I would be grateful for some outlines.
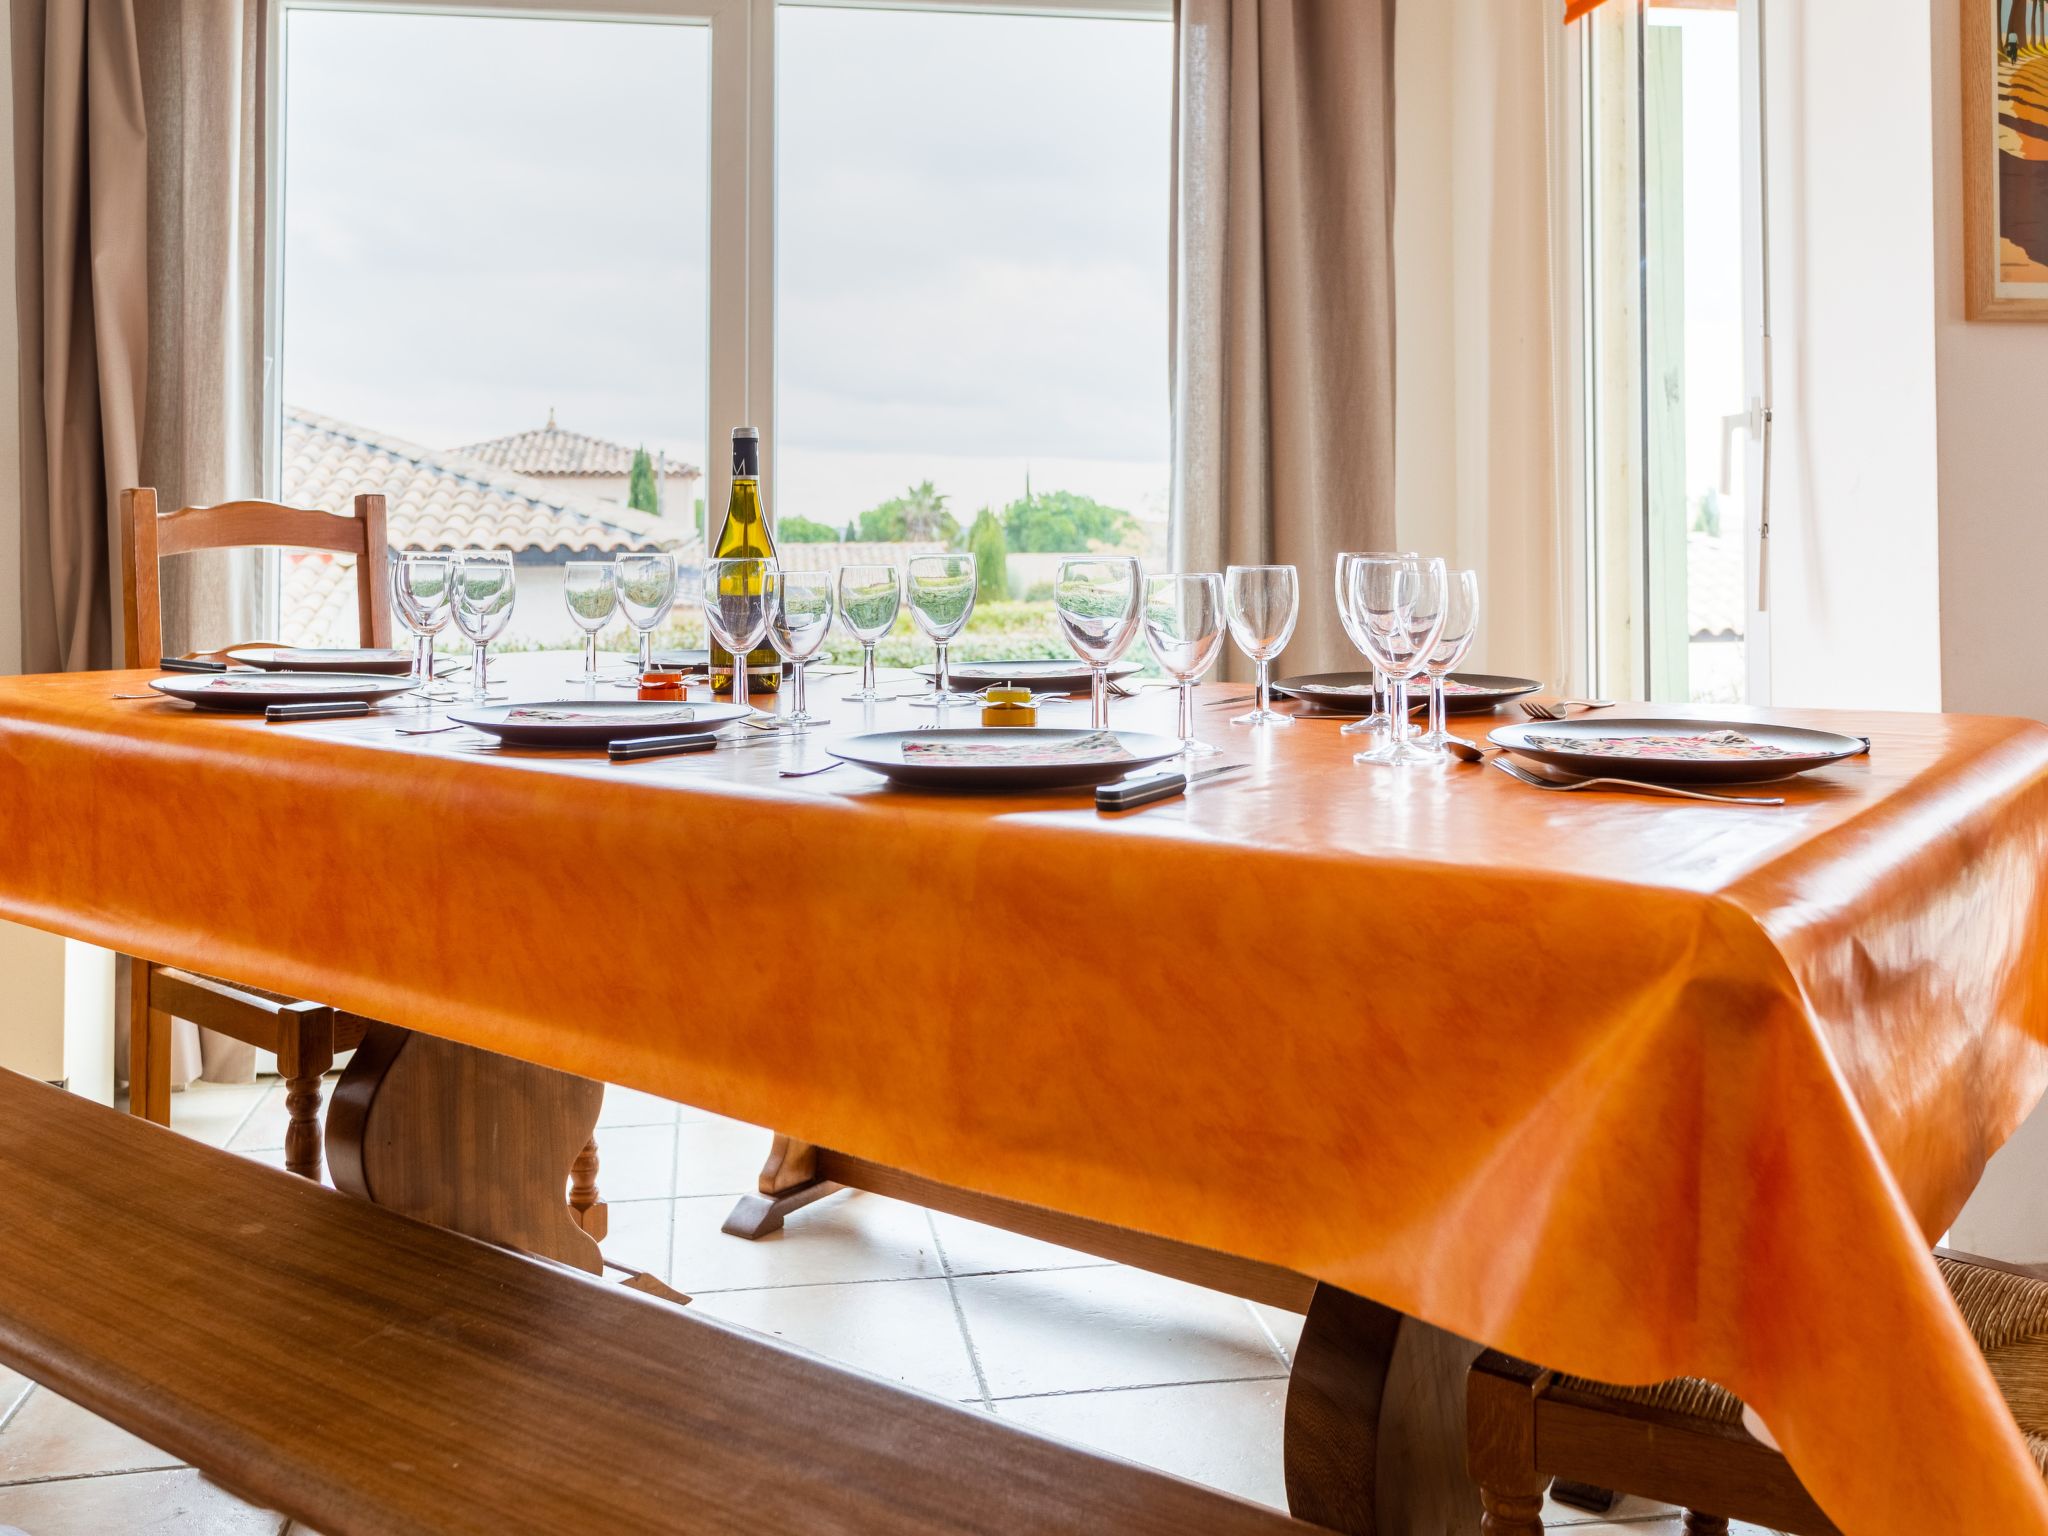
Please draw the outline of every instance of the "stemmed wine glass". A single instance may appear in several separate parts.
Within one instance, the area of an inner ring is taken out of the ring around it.
[[[598,636],[618,611],[619,591],[615,566],[610,562],[571,561],[564,565],[563,594],[572,621],[584,634],[584,665],[582,677],[568,680],[581,682],[594,694],[599,682],[598,659]]]
[[[1340,622],[1347,637],[1363,653],[1366,647],[1354,615],[1351,594],[1351,568],[1358,560],[1397,558],[1397,552],[1341,552],[1335,559],[1335,584]],[[1375,668],[1373,672],[1373,690],[1371,706],[1361,719],[1342,725],[1339,734],[1358,734],[1383,730],[1388,727],[1390,718],[1387,712],[1387,679]]]
[[[1145,581],[1144,624],[1147,643],[1163,670],[1178,684],[1180,732],[1183,752],[1190,756],[1217,752],[1221,749],[1195,738],[1193,692],[1194,683],[1212,666],[1220,653],[1225,633],[1223,577],[1216,573],[1186,573],[1152,576]]]
[[[621,553],[614,562],[619,605],[624,611],[630,625],[639,633],[639,673],[643,676],[652,669],[652,631],[668,617],[677,595],[677,568],[674,554],[666,551]]]
[[[1472,646],[1480,611],[1478,573],[1468,569],[1447,570],[1443,626],[1436,642],[1422,663],[1430,685],[1429,728],[1417,744],[1440,754],[1452,738],[1447,728],[1445,697],[1447,676],[1462,662]]]
[[[1230,632],[1237,645],[1256,664],[1256,701],[1253,711],[1233,719],[1232,724],[1291,726],[1292,718],[1271,708],[1270,661],[1284,649],[1294,633],[1299,611],[1299,588],[1296,568],[1291,565],[1243,566],[1229,566],[1225,581],[1225,606]]]
[[[430,692],[435,682],[433,637],[446,627],[450,619],[452,559],[443,553],[398,552],[392,560],[393,603],[401,623],[415,637],[412,675],[416,691],[416,707],[432,707]]]
[[[1126,556],[1092,556],[1063,559],[1057,571],[1054,589],[1056,616],[1069,644],[1091,671],[1091,728],[1099,730],[1109,727],[1108,668],[1126,652],[1142,623],[1142,575],[1137,558]]]
[[[708,627],[714,640],[733,654],[733,703],[747,713],[742,718],[751,718],[753,713],[749,700],[750,669],[746,662],[747,655],[759,645],[769,625],[769,578],[778,568],[766,558],[748,556],[714,559],[705,565],[703,602]]]
[[[1371,662],[1388,677],[1392,689],[1389,705],[1390,727],[1382,744],[1356,755],[1355,762],[1401,766],[1432,761],[1441,753],[1423,748],[1407,737],[1408,683],[1437,644],[1446,620],[1446,565],[1441,558],[1411,556],[1366,557],[1355,562],[1352,572],[1352,604]]]
[[[773,723],[797,733],[827,720],[807,712],[806,668],[822,646],[833,620],[833,578],[827,571],[796,571],[770,566],[766,583],[767,637],[776,654],[791,666],[793,681],[792,709]]]
[[[457,556],[453,574],[452,614],[457,630],[472,644],[472,701],[489,698],[487,672],[488,644],[504,630],[511,616],[516,599],[516,579],[512,554],[507,551],[465,551]]]
[[[838,611],[842,624],[863,646],[862,680],[860,689],[845,696],[852,701],[867,703],[883,700],[876,686],[876,644],[894,626],[901,604],[901,579],[893,565],[860,564],[841,567],[838,578]]]
[[[977,562],[972,554],[914,556],[906,565],[906,592],[915,624],[935,644],[936,674],[932,693],[911,700],[915,706],[930,707],[977,702],[977,694],[954,691],[947,659],[949,644],[971,619],[978,589]]]

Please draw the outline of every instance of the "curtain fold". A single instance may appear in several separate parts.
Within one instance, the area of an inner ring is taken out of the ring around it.
[[[1394,539],[1393,83],[1394,0],[1176,0],[1176,81],[1171,364],[1174,412],[1174,557],[1181,570],[1219,570],[1230,564],[1295,564],[1302,584],[1302,621],[1286,657],[1289,672],[1357,664],[1336,617],[1330,576],[1339,550],[1389,547]]]
[[[262,363],[263,0],[15,0],[11,7],[17,171],[17,308],[20,315],[23,431],[23,658],[29,672],[108,667],[119,652],[114,496],[126,486],[154,484],[169,508],[259,492]],[[250,637],[254,590],[247,558],[186,556],[165,563],[162,585],[167,650]],[[232,1042],[210,1040],[208,1076],[247,1076],[252,1055]],[[198,1074],[201,1054],[197,1030],[181,1024],[172,1067],[176,1082]]]

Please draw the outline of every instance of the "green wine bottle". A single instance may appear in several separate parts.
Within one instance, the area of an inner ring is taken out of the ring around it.
[[[738,427],[732,433],[732,480],[727,509],[710,552],[710,558],[755,557],[773,561],[777,555],[765,516],[759,485],[759,435],[753,427]],[[765,641],[747,656],[750,693],[779,691],[782,669],[780,658]],[[731,690],[733,655],[711,638],[710,665],[713,693],[723,695]]]

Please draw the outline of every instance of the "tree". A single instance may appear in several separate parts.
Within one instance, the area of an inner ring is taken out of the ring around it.
[[[967,546],[975,559],[980,599],[987,601],[1004,601],[1008,599],[1007,568],[1008,544],[1002,524],[990,508],[983,506],[968,531]]]
[[[849,519],[842,534],[842,541],[850,543],[859,541],[861,537],[859,526],[854,520]]]
[[[1001,518],[1009,549],[1020,552],[1047,553],[1079,553],[1099,549],[1132,547],[1141,533],[1131,514],[1070,491],[1054,491],[1031,494],[1007,506]]]
[[[940,540],[952,545],[958,538],[961,527],[946,506],[947,496],[937,492],[933,483],[928,480],[860,514],[858,535],[862,541],[881,542],[926,541]]]
[[[643,512],[654,513],[659,512],[659,499],[652,459],[643,445],[636,449],[629,473],[628,505]]]
[[[838,542],[839,532],[829,525],[799,516],[783,516],[776,521],[775,535],[778,540],[791,543],[819,543]]]

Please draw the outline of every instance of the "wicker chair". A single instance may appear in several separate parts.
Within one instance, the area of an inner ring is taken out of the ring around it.
[[[1684,1507],[1687,1532],[1719,1536],[1735,1518],[1796,1536],[1838,1536],[1838,1529],[1818,1507],[1780,1453],[1752,1436],[1742,1423],[1743,1405],[1734,1395],[1705,1380],[1682,1379],[1631,1389],[1562,1375],[1489,1351],[1471,1369],[1468,1387],[1468,1467],[1481,1492],[1490,1536],[1540,1536],[1544,1493],[1554,1476]],[[2048,1477],[2048,1279],[2034,1270],[1965,1255],[1937,1253],[1936,1262],[2044,1474]]]

